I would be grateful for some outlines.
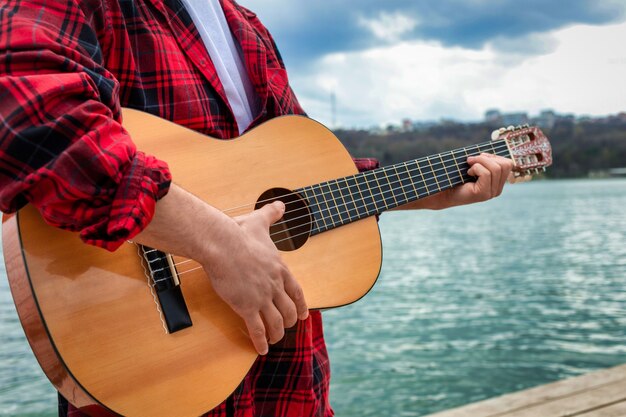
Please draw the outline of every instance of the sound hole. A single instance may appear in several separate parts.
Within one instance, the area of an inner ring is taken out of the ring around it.
[[[254,209],[258,209],[265,205],[273,202],[279,200],[285,204],[286,210],[284,216],[270,227],[270,236],[278,249],[284,251],[292,251],[297,249],[304,245],[310,235],[312,224],[311,215],[305,200],[298,194],[290,190],[282,188],[274,188],[264,192],[258,199]]]

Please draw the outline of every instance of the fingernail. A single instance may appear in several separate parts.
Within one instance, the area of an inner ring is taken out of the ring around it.
[[[260,353],[259,351],[260,355],[266,355],[268,352],[268,348],[263,349]]]

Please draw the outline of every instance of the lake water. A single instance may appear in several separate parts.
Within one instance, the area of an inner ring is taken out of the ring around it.
[[[380,225],[384,246],[384,264],[378,283],[366,297],[354,305],[325,312],[325,324],[333,371],[331,400],[338,416],[417,416],[626,362],[626,180],[600,181],[554,181],[534,182],[508,187],[502,197],[491,202],[443,211],[397,212],[382,215]],[[29,350],[12,303],[5,277],[0,278],[0,416],[56,416],[56,397]]]

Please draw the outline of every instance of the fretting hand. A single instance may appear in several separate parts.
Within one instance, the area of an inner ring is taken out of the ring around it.
[[[467,183],[432,196],[421,199],[400,208],[404,209],[443,209],[456,206],[470,204],[485,201],[500,195],[514,165],[510,159],[505,158],[491,154],[484,153],[477,156],[469,157],[467,161],[470,166],[467,174],[477,177],[477,181]]]

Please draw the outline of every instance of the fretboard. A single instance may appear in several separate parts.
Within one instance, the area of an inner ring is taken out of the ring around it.
[[[314,235],[392,209],[399,206],[446,190],[466,182],[475,181],[475,177],[468,175],[467,157],[485,153],[490,153],[509,158],[509,151],[504,141],[491,141],[485,143],[396,164],[302,188],[296,191],[307,199],[314,223],[310,234]]]

